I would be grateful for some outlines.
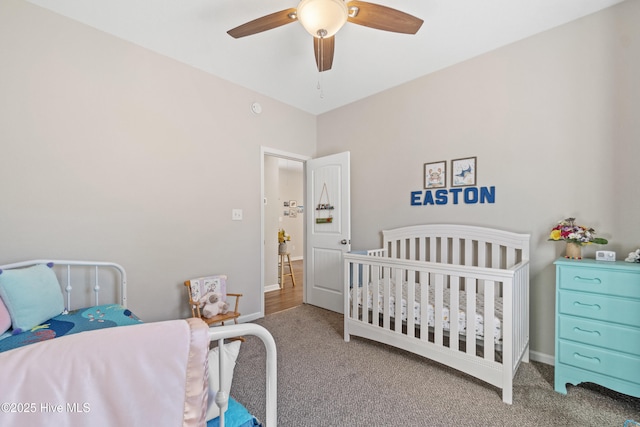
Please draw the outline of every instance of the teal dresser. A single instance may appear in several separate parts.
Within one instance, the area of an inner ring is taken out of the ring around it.
[[[556,317],[555,366],[555,391],[567,395],[566,383],[576,385],[583,382],[591,382],[631,396],[640,397],[640,264],[620,261],[615,262],[597,261],[588,259],[572,260],[561,258],[556,261]]]

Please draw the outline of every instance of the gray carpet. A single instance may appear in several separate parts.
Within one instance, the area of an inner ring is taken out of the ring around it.
[[[514,405],[502,404],[500,389],[418,356],[364,339],[354,338],[347,344],[343,339],[343,315],[306,305],[283,311],[255,322],[270,330],[278,348],[278,420],[280,426],[563,426],[622,426],[627,419],[640,420],[640,400],[593,385],[570,386],[567,397],[553,391],[553,366],[534,362],[521,365],[514,381]],[[249,337],[242,346],[235,370],[231,394],[260,419],[264,421],[264,348],[260,339]]]

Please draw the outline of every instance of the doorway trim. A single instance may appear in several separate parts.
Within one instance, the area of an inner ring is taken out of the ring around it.
[[[261,310],[261,317],[264,317],[265,309],[265,255],[265,205],[264,201],[265,195],[265,182],[264,178],[265,168],[265,156],[270,156],[290,160],[299,161],[303,163],[303,170],[306,170],[306,161],[313,157],[280,150],[268,147],[260,146],[260,176],[261,180],[260,193],[261,200],[260,203],[260,227],[261,237],[260,256]],[[303,173],[303,192],[304,196],[303,200],[306,200],[306,173]],[[303,225],[303,235],[306,236],[306,220]],[[303,244],[303,253],[306,253],[306,238]],[[306,300],[306,295],[303,294],[303,300]]]

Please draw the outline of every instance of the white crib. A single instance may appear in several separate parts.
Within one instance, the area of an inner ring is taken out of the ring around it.
[[[383,231],[383,248],[367,251],[363,254],[349,253],[344,256],[345,294],[344,319],[344,338],[347,343],[352,335],[380,342],[409,351],[456,369],[502,389],[502,400],[511,405],[513,398],[512,383],[520,362],[529,362],[529,235],[466,225],[435,224],[412,226]]]

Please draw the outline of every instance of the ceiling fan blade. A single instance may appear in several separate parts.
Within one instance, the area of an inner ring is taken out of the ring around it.
[[[414,34],[419,30],[423,22],[423,20],[412,15],[384,6],[356,0],[347,3],[349,11],[348,21],[352,23],[376,29],[399,33]]]
[[[327,38],[323,38],[313,37],[314,43],[314,50],[318,71],[321,72],[326,71],[331,69],[333,60],[335,43],[335,35]]]
[[[288,24],[297,20],[295,8],[290,8],[261,17],[241,25],[228,31],[227,33],[234,38],[238,38],[248,36],[282,26]]]

